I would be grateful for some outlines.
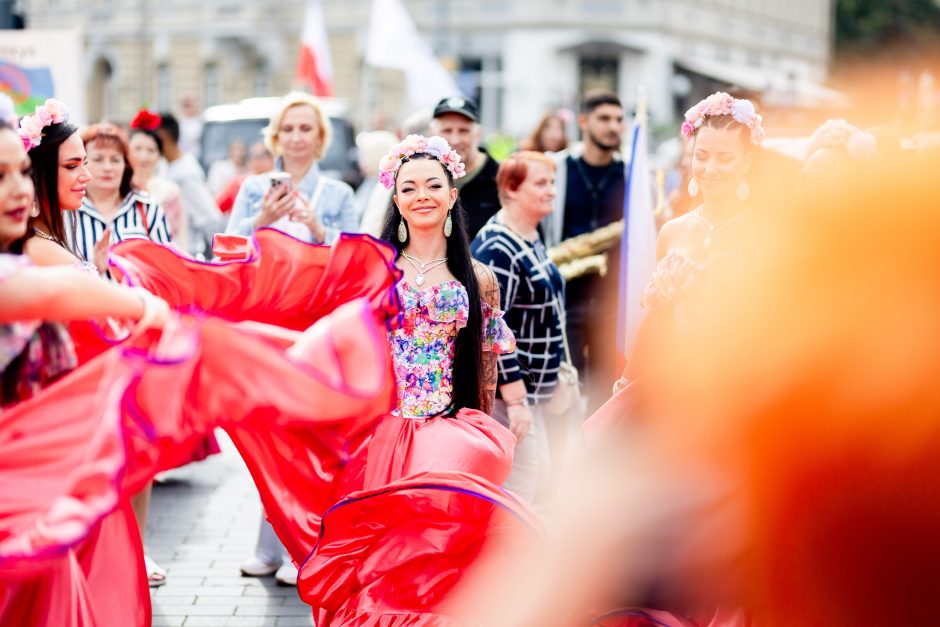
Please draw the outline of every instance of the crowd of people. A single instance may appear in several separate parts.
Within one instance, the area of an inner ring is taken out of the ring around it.
[[[573,115],[551,110],[512,155],[498,163],[483,146],[478,105],[461,95],[442,99],[415,134],[372,134],[359,146],[367,181],[357,190],[321,171],[331,126],[316,97],[288,93],[255,145],[237,144],[206,174],[194,156],[180,148],[180,124],[172,114],[141,110],[125,130],[104,120],[79,130],[64,104],[52,99],[19,120],[8,110],[0,127],[0,341],[3,347],[0,492],[11,504],[0,511],[0,622],[21,625],[149,625],[149,587],[164,585],[168,574],[142,551],[153,476],[220,451],[212,429],[225,428],[251,471],[264,508],[256,550],[241,567],[242,574],[298,587],[319,625],[419,624],[689,626],[793,625],[865,614],[843,604],[854,586],[848,569],[832,568],[825,583],[806,574],[822,563],[812,513],[800,510],[791,540],[805,552],[783,563],[780,591],[768,570],[787,545],[781,511],[834,450],[810,448],[787,473],[752,455],[748,445],[787,466],[778,438],[800,441],[787,418],[814,426],[801,402],[831,400],[823,410],[847,419],[847,439],[868,428],[832,390],[845,381],[809,380],[783,363],[804,364],[834,336],[818,315],[780,322],[799,281],[766,284],[760,273],[784,278],[783,263],[834,279],[837,266],[861,259],[868,211],[891,193],[909,201],[896,221],[921,225],[910,249],[889,245],[886,255],[915,255],[938,224],[920,213],[930,180],[909,186],[912,172],[930,172],[931,154],[912,155],[891,132],[831,120],[813,133],[804,162],[767,151],[759,102],[719,91],[690,108],[680,129],[687,151],[674,217],[662,225],[635,350],[621,372],[615,342],[620,247],[611,247],[607,274],[564,278],[550,249],[622,219],[627,182],[621,147],[627,115],[616,93],[585,92],[576,120],[582,141],[567,143]],[[819,228],[845,256],[838,263],[809,244],[781,248],[798,228]],[[835,499],[828,528],[873,504],[840,501],[836,490],[810,492]],[[854,364],[852,334],[820,376]],[[897,583],[886,602],[905,603],[908,617],[926,616]],[[931,360],[934,333],[906,347],[912,359]],[[905,472],[878,458],[885,491]],[[861,533],[831,551],[845,559],[867,539]],[[916,412],[937,409],[915,379]],[[871,523],[869,537],[882,538],[904,527]],[[876,418],[904,406],[900,392],[894,404],[882,398]],[[801,609],[786,605],[802,592],[814,593]],[[765,324],[793,327],[789,342]],[[836,200],[835,187],[856,205],[850,211]],[[936,314],[936,301],[925,298],[913,302]],[[581,423],[588,444],[570,442]],[[824,307],[826,291],[803,295]],[[880,617],[883,603],[858,602]],[[901,525],[917,517],[899,504]],[[846,488],[852,472],[831,472]],[[801,396],[788,385],[816,385]],[[114,585],[114,564],[127,579]]]

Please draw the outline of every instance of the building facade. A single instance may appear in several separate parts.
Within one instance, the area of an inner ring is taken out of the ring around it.
[[[629,108],[634,105],[638,86],[646,85],[650,115],[655,122],[669,123],[695,99],[716,85],[731,84],[782,94],[808,93],[825,79],[832,51],[833,0],[476,0],[402,0],[419,29],[448,68],[454,71],[463,92],[479,99],[486,128],[524,135],[546,109],[559,106],[575,107],[581,92],[590,87],[607,87],[620,93]],[[89,117],[128,120],[142,103],[162,109],[177,107],[182,96],[194,95],[203,107],[248,97],[281,94],[291,89],[305,0],[274,0],[267,4],[228,0],[204,0],[200,3],[164,0],[24,0],[27,27],[60,28],[65,24],[83,29],[86,45],[85,69]],[[389,71],[362,73],[362,62],[372,0],[323,0],[333,63],[336,95],[348,100],[357,122],[373,123],[379,118],[391,126],[410,112],[400,110],[401,88]],[[357,98],[369,88],[380,115],[357,106]]]

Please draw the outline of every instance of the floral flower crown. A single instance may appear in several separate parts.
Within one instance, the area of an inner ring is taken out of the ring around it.
[[[877,138],[870,133],[864,131],[842,119],[828,119],[812,133],[806,155],[809,157],[819,149],[828,148],[844,149],[853,159],[864,161],[874,159],[878,153]]]
[[[18,132],[23,143],[24,148],[28,151],[40,145],[43,135],[43,129],[48,126],[65,122],[69,120],[69,112],[67,107],[60,101],[53,99],[47,99],[44,104],[36,107],[33,115],[24,116],[20,121]]]
[[[764,138],[764,131],[761,125],[762,117],[756,113],[754,106],[748,99],[736,99],[724,92],[717,92],[705,98],[687,111],[681,129],[682,134],[687,138],[691,138],[704,123],[706,117],[725,115],[730,115],[739,123],[747,127],[750,132],[750,140],[752,144],[759,145]]]
[[[142,108],[138,112],[129,125],[131,129],[135,130],[156,131],[162,123],[162,117],[146,108]]]
[[[379,180],[388,190],[394,187],[395,174],[405,160],[416,154],[429,154],[438,160],[448,169],[455,180],[461,178],[466,174],[465,167],[456,151],[451,149],[446,140],[438,136],[433,136],[429,138],[419,135],[409,135],[380,160],[379,167]]]

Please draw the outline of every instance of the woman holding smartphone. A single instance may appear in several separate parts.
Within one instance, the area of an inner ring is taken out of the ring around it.
[[[318,163],[325,153],[330,141],[329,121],[316,99],[308,94],[292,93],[284,97],[264,131],[266,145],[277,158],[273,172],[250,177],[244,181],[234,202],[226,233],[248,236],[260,227],[273,227],[308,243],[333,244],[341,232],[356,232],[358,225],[353,192],[346,183],[323,176]]]

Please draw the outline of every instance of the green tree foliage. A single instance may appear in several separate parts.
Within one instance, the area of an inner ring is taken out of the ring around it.
[[[935,47],[940,33],[940,0],[836,0],[836,43],[839,53],[864,52],[882,49]]]

